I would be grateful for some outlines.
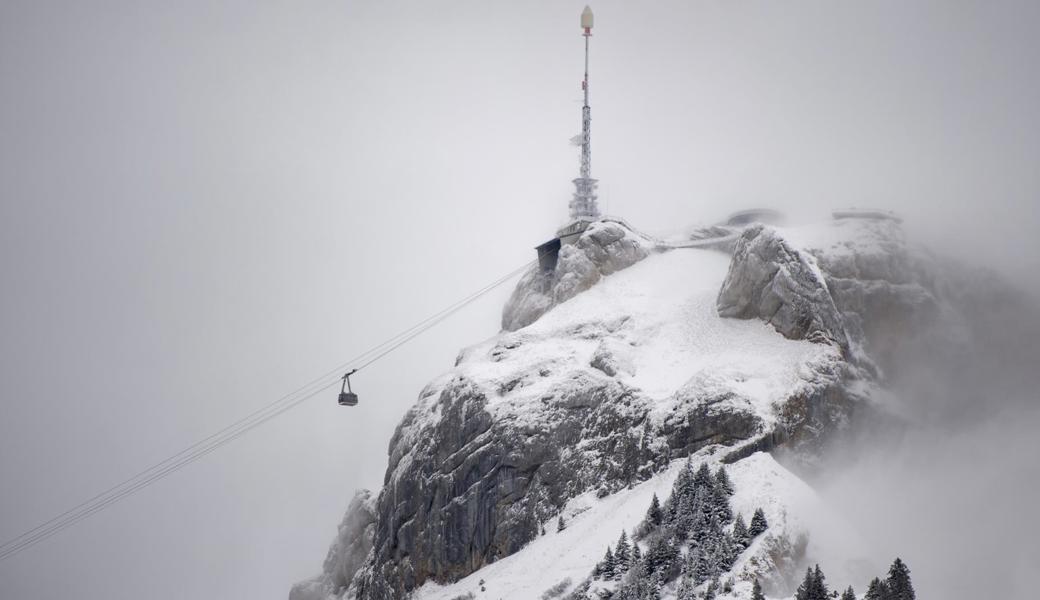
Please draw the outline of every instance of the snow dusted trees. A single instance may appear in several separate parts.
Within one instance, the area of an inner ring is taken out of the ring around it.
[[[885,580],[875,577],[869,585],[863,600],[915,600],[915,593],[912,586],[909,569],[900,558],[896,558],[889,570],[888,576]],[[795,595],[795,600],[828,600],[839,597],[836,591],[832,593],[828,590],[822,570],[817,564],[814,568],[807,569],[806,574]],[[853,589],[850,585],[840,596],[841,600],[857,600]],[[753,590],[752,600],[760,600]],[[756,580],[756,590],[758,585]]]
[[[713,584],[711,594],[719,593],[718,582],[729,570],[754,537],[743,516],[734,514],[730,506],[730,498],[734,492],[734,486],[724,466],[713,472],[705,461],[696,466],[688,460],[675,479],[670,496],[662,503],[655,493],[652,498],[644,520],[636,529],[632,541],[624,531],[617,543],[597,566],[592,576],[605,582],[620,581],[612,597],[616,600],[645,600],[658,597],[661,586],[682,576],[676,590],[679,600],[692,600],[698,597],[694,590],[706,583]],[[768,527],[763,511],[759,508],[752,519],[758,535]],[[644,553],[641,549],[639,539],[648,546]]]
[[[888,592],[886,584],[878,578],[874,578],[869,585],[864,600],[888,600]]]
[[[620,580],[623,575],[628,572],[630,566],[631,550],[627,537],[626,532],[622,531],[618,540],[614,554],[615,562],[615,578]]]
[[[886,584],[888,594],[886,600],[915,600],[915,593],[911,583],[909,568],[898,556],[894,561],[890,568]]]
[[[629,570],[640,561],[642,555],[637,543],[630,543],[626,532],[623,530],[614,549],[608,547],[603,559],[594,567],[593,576],[596,580],[601,578],[605,581],[616,580],[620,581]]]
[[[732,537],[735,543],[741,547],[741,549],[745,549],[749,543],[750,539],[747,526],[746,525],[742,515],[738,514],[734,522]]]
[[[817,563],[814,569],[807,569],[806,574],[795,595],[795,600],[829,600],[830,593],[826,586],[824,574]]]
[[[615,576],[615,558],[613,552],[609,546],[608,546],[603,560],[597,565],[598,575],[605,580],[612,580]]]
[[[749,538],[753,539],[766,530],[768,526],[763,510],[759,508],[754,512],[748,531]]]
[[[652,498],[650,506],[647,512],[646,519],[647,524],[651,527],[655,527],[660,525],[663,517],[659,500],[655,492]]]
[[[638,542],[634,541],[632,545],[632,548],[629,562],[630,566],[635,565],[639,565],[642,558],[642,553]]]

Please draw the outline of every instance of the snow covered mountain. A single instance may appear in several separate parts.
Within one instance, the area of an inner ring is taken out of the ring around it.
[[[907,244],[898,221],[882,215],[852,215],[801,227],[717,227],[682,239],[656,240],[610,218],[594,223],[574,244],[563,247],[554,273],[534,267],[522,278],[504,310],[501,334],[461,351],[454,368],[428,384],[393,434],[383,489],[376,496],[361,491],[351,504],[319,576],[292,587],[290,600],[363,599],[413,599],[595,597],[621,585],[589,578],[622,531],[639,538],[640,551],[651,551],[654,537],[643,520],[654,495],[666,504],[683,470],[707,463],[714,472],[724,465],[733,486],[728,508],[746,522],[760,508],[769,525],[765,533],[744,541],[725,564],[719,597],[750,598],[754,579],[773,597],[791,596],[805,566],[823,557],[843,570],[828,573],[835,581],[865,581],[871,567],[862,562],[855,532],[835,517],[797,473],[809,473],[844,432],[896,421],[898,409],[884,385],[905,340],[929,336],[951,339],[968,334],[964,307],[980,300],[943,265]],[[658,575],[661,597],[675,598],[684,578]],[[689,563],[695,543],[674,548]]]

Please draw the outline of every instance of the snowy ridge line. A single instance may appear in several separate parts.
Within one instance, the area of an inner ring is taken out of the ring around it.
[[[679,242],[667,241],[647,233],[634,227],[623,218],[612,216],[605,216],[600,219],[601,222],[609,222],[621,225],[636,234],[650,241],[656,251],[665,251],[674,249],[695,248],[708,248],[723,247],[727,244],[735,242],[740,236],[743,230],[739,230],[729,235],[719,237]]]

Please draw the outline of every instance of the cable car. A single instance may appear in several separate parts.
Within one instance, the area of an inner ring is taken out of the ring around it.
[[[342,378],[343,382],[341,387],[341,391],[338,398],[338,404],[341,406],[356,406],[358,403],[358,398],[357,394],[353,393],[350,387],[349,376],[357,372],[357,368],[345,374]]]

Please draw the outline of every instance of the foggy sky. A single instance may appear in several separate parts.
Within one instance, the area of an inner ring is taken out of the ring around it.
[[[580,130],[581,40],[577,24],[583,2],[297,2],[7,2],[0,3],[0,407],[0,538],[7,540],[252,411],[523,263],[563,219],[579,157],[566,141]],[[1040,269],[1040,113],[1040,8],[1029,2],[793,2],[598,3],[592,48],[593,174],[600,179],[602,208],[652,232],[714,221],[737,209],[766,204],[804,217],[851,205],[896,209],[916,238],[965,261],[999,268],[1020,287],[1036,294]],[[426,381],[450,367],[459,348],[495,334],[505,288],[358,375],[361,406],[343,411],[330,395],[313,400],[167,479],[0,565],[0,597],[54,599],[285,598],[291,583],[317,572],[352,490],[381,484],[390,432]],[[878,510],[866,482],[891,485],[871,457],[834,496],[876,508],[852,512],[866,529],[886,520],[878,561],[903,552],[923,598],[972,598],[962,566],[967,557],[1001,562],[997,552],[973,553],[931,536],[942,522],[973,521],[969,531],[1024,561],[1010,576],[1037,569],[1004,520],[1036,496],[1035,467],[1034,397],[1013,395],[998,411],[950,429],[940,409],[921,434],[932,481],[890,511]],[[954,449],[976,466],[1015,456],[1023,474],[989,511],[957,485],[965,483]],[[909,460],[902,481],[921,474]]]

